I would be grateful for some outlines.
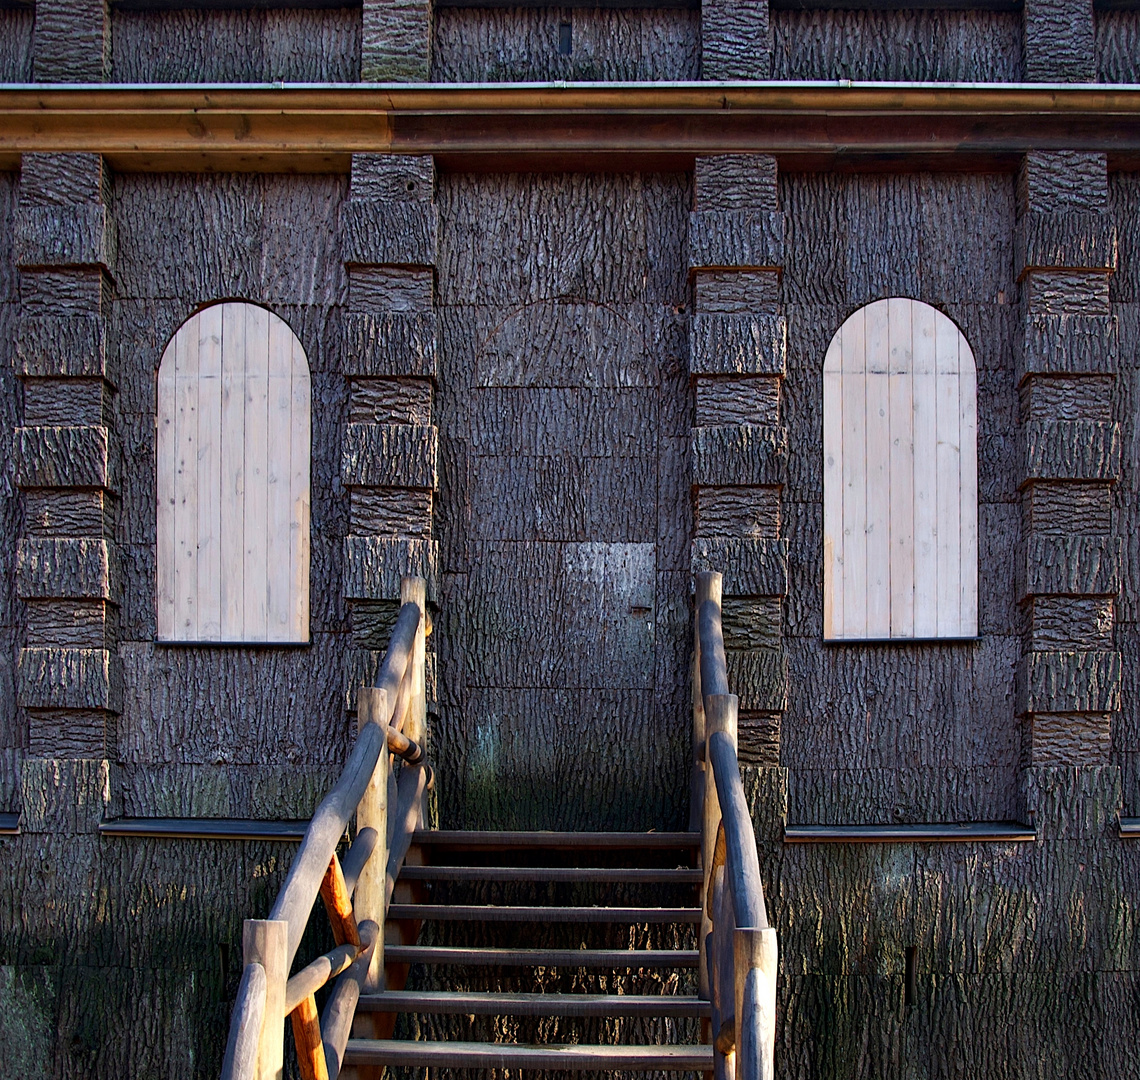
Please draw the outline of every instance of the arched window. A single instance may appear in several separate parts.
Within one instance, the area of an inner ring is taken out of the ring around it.
[[[952,320],[921,301],[891,298],[872,303],[852,314],[833,337],[824,362],[824,640],[967,638],[978,635],[976,374],[973,353]]]
[[[311,402],[309,369],[302,346],[285,322],[262,307],[240,301],[207,306],[184,322],[166,348],[159,367],[157,405],[157,637],[164,642],[307,642],[309,634],[309,549]]]

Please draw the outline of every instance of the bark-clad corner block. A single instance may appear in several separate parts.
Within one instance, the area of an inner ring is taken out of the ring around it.
[[[1114,316],[1055,315],[1037,313],[1028,318],[1018,349],[1018,382],[1034,374],[1113,374],[1117,371],[1119,345],[1117,320]]]
[[[435,489],[438,485],[437,467],[438,433],[435,426],[388,424],[348,424],[343,445],[341,476],[346,486],[361,486]]]
[[[1121,435],[1119,425],[1113,422],[1078,420],[1032,421],[1025,425],[1025,474],[1027,480],[1067,480],[1114,481],[1119,477],[1121,465]]]
[[[743,315],[697,314],[692,317],[690,327],[690,374],[695,375],[784,375],[786,368],[787,334],[785,317],[781,315]]]
[[[407,574],[426,578],[429,599],[434,602],[438,543],[434,541],[398,539],[394,538],[349,536],[345,541],[344,580],[344,596],[349,599],[382,600],[398,599],[400,594],[400,579]]]
[[[1019,276],[1035,269],[1059,268],[1115,270],[1117,263],[1117,234],[1110,215],[1106,212],[1072,211],[1056,213],[1029,211],[1019,218],[1016,235],[1015,258]]]
[[[344,316],[344,339],[345,373],[350,376],[435,378],[437,373],[436,321],[434,314],[407,313],[379,314],[350,314]]]
[[[691,554],[691,569],[693,574],[705,571],[717,571],[723,573],[723,593],[727,596],[783,596],[787,594],[788,578],[788,541],[784,539],[745,539],[710,537],[693,540]]]
[[[110,467],[109,439],[107,429],[101,426],[79,426],[75,427],[37,427],[17,429],[17,482],[21,488],[62,488],[113,489]]]
[[[1025,72],[1029,82],[1092,82],[1096,80],[1095,37],[1093,5],[1086,0],[1025,0],[1023,18]]]
[[[692,480],[693,485],[737,486],[758,485],[778,485],[784,483],[787,464],[787,436],[785,427],[769,425],[734,424],[719,426],[694,428],[691,432]]]
[[[1121,654],[1117,652],[1044,652],[1029,654],[1023,658],[1020,674],[1019,713],[1055,713],[1114,712],[1120,709],[1121,668]]]
[[[781,649],[770,649],[740,650],[732,649],[725,651],[729,686],[738,697],[740,709],[748,711],[781,712],[787,708],[788,690],[788,661],[786,653]]]
[[[354,200],[396,202],[401,201],[430,202],[434,193],[435,177],[434,156],[428,155],[353,154],[351,164],[349,197]]]
[[[102,204],[82,204],[70,206],[20,206],[15,216],[15,260],[20,267],[96,266],[110,271],[115,266],[116,234],[113,219]]]
[[[749,0],[703,0],[701,7],[701,77],[705,80],[762,80],[770,77],[772,48],[768,4]]]
[[[760,154],[728,154],[696,157],[694,169],[694,210],[757,210],[774,213],[778,208],[777,162],[774,156]]]
[[[38,83],[87,83],[104,81],[110,72],[111,48],[111,16],[107,0],[36,0],[33,45],[33,78]]]
[[[432,6],[429,0],[363,0],[361,71],[362,82],[427,82],[430,75],[432,24]]]
[[[1045,315],[1109,316],[1110,311],[1109,281],[1111,277],[1106,271],[1051,269],[1029,272],[1024,278],[1023,294],[1025,310],[1030,316]]]
[[[1111,713],[1089,713],[1031,714],[1026,718],[1024,761],[1027,766],[1068,766],[1108,764],[1111,750]]]
[[[21,651],[18,669],[18,702],[21,707],[32,709],[77,709],[119,712],[121,708],[121,681],[119,677],[117,657],[106,649],[83,649],[27,648]]]
[[[104,759],[64,760],[29,758],[23,762],[21,777],[21,832],[29,834],[52,834],[64,836],[95,832],[99,822],[120,816],[116,766]]]
[[[20,598],[62,598],[115,600],[116,596],[112,559],[108,543],[105,539],[49,539],[33,538],[20,541],[17,558],[17,591]]]
[[[1026,550],[1025,583],[1021,593],[1022,597],[1042,595],[1073,596],[1114,596],[1120,589],[1123,542],[1120,537],[1084,536],[1062,536],[1031,534],[1027,539]]]
[[[414,202],[384,202],[349,200],[342,208],[341,220],[343,261],[347,264],[411,266],[433,266],[436,261],[437,239],[437,212],[434,204]]]
[[[1028,821],[1038,830],[1038,839],[1078,839],[1100,835],[1116,827],[1123,806],[1121,769],[1117,766],[1094,765],[1081,767],[1030,767],[1022,772],[1023,795]]]
[[[1108,171],[1106,154],[1086,151],[1049,150],[1029,152],[1024,156],[1018,176],[1018,199],[1021,212],[1061,213],[1071,211],[1102,211],[1108,206]]]
[[[732,211],[695,211],[690,214],[689,253],[691,268],[752,268],[781,267],[784,261],[785,220],[783,213],[753,210]]]

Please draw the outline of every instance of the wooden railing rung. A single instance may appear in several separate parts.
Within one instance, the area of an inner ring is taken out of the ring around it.
[[[340,975],[357,957],[361,950],[360,945],[344,944],[318,958],[289,978],[286,988],[285,1003],[285,1010],[287,1014],[296,1009],[303,999],[315,993],[332,979]]]
[[[298,1067],[303,1080],[329,1080],[321,1034],[320,1019],[314,995],[307,995],[290,1015],[296,1047]]]
[[[223,1080],[279,1080],[284,1062],[282,1032],[286,1015],[291,1018],[301,1075],[308,1080],[338,1076],[361,988],[377,989],[383,969],[383,923],[394,885],[414,832],[422,825],[424,794],[433,774],[424,760],[426,583],[417,577],[401,581],[402,606],[374,686],[360,689],[357,738],[341,776],[314,812],[268,920],[246,920],[243,939],[245,969],[232,1017],[223,1072]],[[318,894],[322,898],[338,947],[289,978],[288,973]],[[335,850],[354,815],[358,832],[342,864]],[[323,1021],[318,1015],[314,993],[335,978]],[[392,754],[404,761],[397,780],[391,761]],[[393,815],[387,814],[391,791]]]
[[[334,851],[320,888],[320,894],[326,909],[335,941],[339,945],[349,944],[359,947],[360,941],[350,895],[342,871],[340,861]]]
[[[753,825],[740,774],[737,752],[737,698],[729,693],[721,609],[722,575],[710,572],[697,575],[697,602],[693,688],[693,819],[702,821],[702,885],[700,994],[710,1000],[712,1025],[707,1034],[714,1047],[713,1080],[771,1080],[774,1074],[776,936],[768,921]]]

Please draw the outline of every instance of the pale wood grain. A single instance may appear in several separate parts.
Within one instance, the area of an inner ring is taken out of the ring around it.
[[[200,640],[219,640],[221,636],[221,519],[222,515],[220,446],[222,433],[221,402],[222,312],[218,304],[205,309],[197,315],[198,387],[198,442],[195,480],[198,498],[197,561],[198,636]]]
[[[888,324],[890,449],[889,485],[891,510],[889,527],[890,573],[890,627],[892,636],[913,637],[914,631],[915,570],[913,535],[914,471],[914,448],[912,306],[904,301],[890,300]]]
[[[159,640],[172,640],[175,635],[175,518],[177,457],[176,430],[176,343],[173,339],[167,346],[160,361],[157,385],[156,447],[156,630]]]
[[[937,499],[936,464],[937,460],[936,395],[936,312],[925,304],[912,309],[913,371],[912,387],[914,434],[913,526],[913,550],[915,582],[914,632],[916,637],[935,637],[937,630],[937,568],[936,555],[937,533]]]
[[[174,622],[176,638],[194,640],[198,637],[197,596],[198,485],[197,464],[198,416],[198,349],[197,330],[198,316],[194,316],[177,336],[175,344],[176,384],[175,545],[175,601]]]
[[[286,323],[263,308],[235,301],[205,308],[183,324],[169,345],[160,364],[157,427],[157,629],[159,640],[194,642],[306,642],[309,636],[311,380],[303,348]]]
[[[222,305],[223,328],[221,464],[222,504],[225,509],[221,521],[222,575],[221,590],[222,640],[239,641],[246,640],[244,599],[245,585],[243,552],[245,540],[245,389],[246,375],[245,354],[246,328],[243,307],[238,304]]]
[[[246,361],[244,445],[245,492],[244,511],[245,534],[243,554],[245,585],[243,596],[245,632],[243,640],[262,641],[267,639],[268,623],[267,596],[267,535],[270,527],[268,477],[269,445],[269,403],[268,384],[269,362],[269,312],[252,305],[245,305]]]
[[[913,299],[894,298],[873,303],[854,313],[834,336],[824,360],[824,634],[826,641],[973,637],[977,632],[977,503],[976,374],[972,352],[954,322],[933,308]]]
[[[867,570],[865,594],[866,600],[866,636],[873,638],[891,637],[891,560],[890,527],[893,501],[890,467],[891,463],[890,366],[888,320],[890,301],[874,302],[865,309],[866,412],[865,417],[866,445],[866,522],[865,526]]]

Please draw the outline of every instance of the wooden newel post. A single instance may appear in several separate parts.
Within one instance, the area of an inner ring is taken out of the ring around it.
[[[776,1024],[776,983],[778,964],[778,948],[775,928],[738,928],[734,936],[736,1043],[736,1080],[774,1080],[774,1055]]]
[[[401,582],[400,606],[413,602],[420,610],[420,618],[409,663],[411,667],[411,693],[408,701],[407,712],[402,730],[408,737],[423,746],[426,726],[426,623],[427,619],[426,602],[426,580],[419,577],[402,577]]]
[[[365,828],[375,829],[378,838],[374,850],[360,872],[353,897],[353,912],[357,924],[369,919],[377,924],[378,932],[365,986],[368,991],[381,989],[384,966],[383,929],[385,909],[386,872],[388,857],[388,809],[390,754],[385,746],[381,752],[364,794],[357,808],[357,836]],[[358,730],[362,732],[368,723],[377,724],[385,732],[388,726],[388,705],[386,691],[363,686],[358,693],[357,710]]]
[[[289,962],[288,951],[288,923],[283,920],[245,920],[243,927],[243,965],[260,964],[265,972],[265,1001],[255,1075],[258,1080],[280,1080],[283,1074],[284,1049],[285,1001]]]
[[[714,695],[705,699],[705,709],[703,718],[705,774],[703,809],[701,832],[701,853],[703,872],[702,895],[708,896],[710,877],[713,867],[713,857],[717,834],[722,819],[711,762],[708,753],[708,741],[712,734],[722,731],[729,733],[735,747],[737,739],[737,712],[738,698],[734,695]],[[708,999],[711,991],[707,966],[702,964],[699,971],[701,997]],[[699,941],[703,941],[712,926],[708,911],[703,908]]]
[[[705,768],[703,761],[705,742],[705,721],[700,670],[701,652],[699,626],[699,611],[704,601],[713,600],[719,607],[722,599],[722,574],[715,572],[701,572],[696,575],[694,605],[694,640],[692,686],[693,737],[692,744],[693,766],[691,784],[691,801],[690,830],[695,831],[700,828],[705,784]]]

